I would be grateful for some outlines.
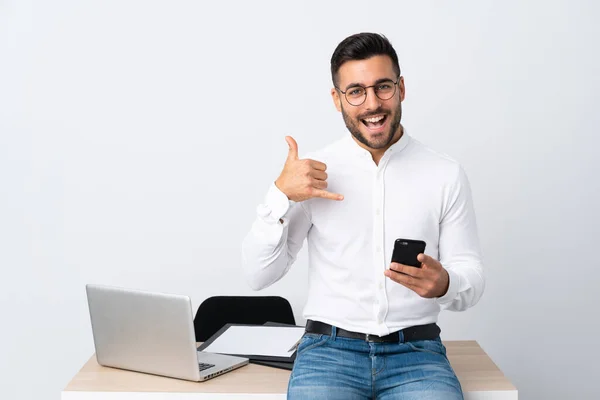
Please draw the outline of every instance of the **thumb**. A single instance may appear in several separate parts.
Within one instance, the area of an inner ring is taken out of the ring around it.
[[[417,260],[421,263],[423,268],[430,269],[437,269],[439,265],[440,268],[441,267],[441,263],[435,259],[423,253],[421,253],[417,256]]]
[[[288,160],[292,159],[293,160],[298,160],[298,146],[295,140],[290,136],[286,136],[286,138],[285,139],[289,147]]]

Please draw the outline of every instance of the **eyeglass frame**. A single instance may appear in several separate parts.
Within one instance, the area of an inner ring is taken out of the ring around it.
[[[345,91],[343,91],[338,87],[334,85],[334,88],[344,95],[345,100],[346,99],[347,103],[353,106],[357,107],[362,105],[366,101],[368,94],[367,88],[374,88],[374,93],[377,98],[384,101],[388,100],[395,96],[396,88],[402,77],[400,73],[395,82],[388,78],[373,85],[367,86],[358,85],[350,87]],[[359,87],[365,90],[365,94],[362,102],[356,105],[350,102],[347,97],[346,94],[349,90],[356,87]],[[394,86],[394,92],[390,97],[386,99],[382,99],[377,93],[376,86],[380,85],[388,80],[392,82]]]

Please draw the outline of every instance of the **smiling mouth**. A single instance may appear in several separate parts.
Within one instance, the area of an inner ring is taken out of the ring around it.
[[[387,120],[387,115],[378,115],[363,119],[361,119],[361,122],[371,131],[377,131],[381,129],[384,125]]]

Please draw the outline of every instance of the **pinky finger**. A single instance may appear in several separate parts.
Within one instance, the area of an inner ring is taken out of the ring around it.
[[[327,190],[316,189],[314,192],[314,196],[332,200],[336,200],[339,201],[343,200],[344,196],[343,195],[330,192],[326,191]]]

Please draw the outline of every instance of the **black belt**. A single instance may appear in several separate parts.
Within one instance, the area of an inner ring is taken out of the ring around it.
[[[336,336],[347,338],[358,339],[364,340],[368,342],[400,342],[400,332],[403,333],[403,342],[423,340],[432,340],[437,338],[440,334],[441,330],[437,324],[433,323],[429,324],[410,327],[404,329],[384,336],[380,336],[349,331],[336,327]],[[331,335],[332,329],[332,325],[316,321],[308,320],[305,331],[308,333]]]

